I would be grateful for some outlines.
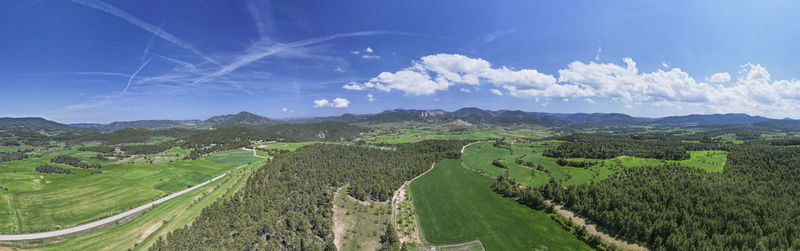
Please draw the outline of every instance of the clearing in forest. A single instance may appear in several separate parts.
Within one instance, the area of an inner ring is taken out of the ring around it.
[[[382,234],[391,217],[391,210],[389,205],[385,203],[370,202],[366,205],[346,195],[347,185],[337,191],[334,200],[334,223],[335,243],[338,250],[377,250],[381,247],[379,241]]]

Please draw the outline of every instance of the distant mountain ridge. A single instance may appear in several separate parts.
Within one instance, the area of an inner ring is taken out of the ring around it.
[[[2,117],[0,120],[0,129],[5,130],[16,130],[39,131],[52,132],[70,129],[71,126],[48,120],[38,117],[30,117],[18,118]]]
[[[114,122],[107,124],[93,124],[87,123],[71,124],[71,126],[86,128],[94,128],[103,131],[112,131],[126,128],[149,129],[184,128],[192,129],[224,127],[229,126],[255,126],[276,124],[277,122],[271,119],[248,112],[243,111],[236,114],[230,114],[213,116],[206,120],[140,120],[134,121]]]
[[[68,125],[40,118],[0,118],[0,130],[27,130],[51,132],[89,128],[104,131],[111,131],[128,128],[149,129],[183,128],[192,129],[208,129],[232,126],[244,126],[248,127],[300,122],[323,122],[328,121],[352,123],[402,123],[407,122],[430,123],[448,123],[458,125],[491,124],[505,125],[526,124],[554,127],[585,128],[599,128],[637,126],[678,127],[711,126],[743,126],[756,128],[780,130],[800,129],[800,120],[784,119],[775,119],[738,113],[699,115],[671,116],[659,118],[642,118],[619,113],[560,113],[526,112],[518,110],[488,110],[472,107],[467,107],[450,112],[439,109],[393,109],[374,114],[344,114],[340,116],[293,119],[277,121],[245,111],[234,114],[212,116],[205,120],[144,120],[113,122],[108,124],[80,123]]]

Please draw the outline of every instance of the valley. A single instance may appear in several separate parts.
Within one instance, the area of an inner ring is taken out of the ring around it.
[[[61,235],[42,235],[36,238],[1,242],[18,249],[61,250],[133,249],[138,250],[187,249],[201,246],[216,249],[239,249],[253,244],[265,249],[296,248],[354,250],[450,250],[593,249],[604,250],[673,248],[706,245],[734,245],[726,239],[705,242],[699,235],[676,240],[678,235],[701,226],[683,225],[672,232],[649,229],[651,236],[635,235],[641,227],[677,220],[666,215],[651,223],[638,208],[680,208],[696,219],[709,222],[719,220],[670,201],[653,200],[653,194],[670,197],[677,193],[702,201],[702,209],[731,210],[734,197],[698,195],[711,188],[742,195],[744,186],[731,187],[744,179],[743,172],[767,175],[746,167],[763,163],[759,158],[774,154],[788,164],[798,142],[793,131],[750,126],[665,126],[637,123],[609,127],[602,121],[550,124],[558,119],[505,122],[452,115],[418,118],[415,111],[403,111],[405,120],[390,122],[283,122],[251,117],[221,116],[235,122],[218,121],[215,129],[172,128],[156,129],[128,128],[106,132],[54,123],[34,124],[29,121],[3,129],[2,161],[0,165],[2,237],[58,231],[100,220],[163,198],[160,204],[90,228]],[[757,198],[775,198],[790,204],[795,200],[767,193],[760,185],[749,183],[757,195],[741,202],[772,212],[780,207],[758,204]],[[637,205],[623,209],[634,219],[618,215],[620,209],[607,203]],[[727,237],[721,229],[703,229],[708,233]],[[675,185],[667,191],[655,180]],[[382,113],[363,120],[392,117]],[[621,195],[623,187],[638,194]],[[764,185],[776,179],[763,175]],[[256,125],[239,121],[253,121],[270,121]],[[590,221],[591,231],[580,227]],[[781,224],[770,231],[785,231]],[[743,248],[758,244],[744,241]],[[612,198],[600,194],[619,194]],[[219,237],[237,232],[234,237]]]

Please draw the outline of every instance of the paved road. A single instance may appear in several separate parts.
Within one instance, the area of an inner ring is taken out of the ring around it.
[[[181,191],[174,193],[138,207],[129,210],[110,217],[98,220],[81,225],[54,231],[25,234],[20,234],[0,235],[0,241],[6,241],[29,240],[55,237],[79,232],[97,227],[120,220],[126,217],[148,209],[154,206],[204,186],[225,176],[247,165],[247,163],[214,178]]]

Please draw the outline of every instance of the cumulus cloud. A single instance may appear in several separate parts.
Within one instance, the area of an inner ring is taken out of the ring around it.
[[[478,85],[488,83],[507,90],[514,96],[525,96],[544,95],[551,96],[586,95],[585,91],[576,86],[564,85],[557,84],[556,80],[553,76],[540,73],[536,70],[532,69],[513,70],[506,67],[493,67],[488,61],[481,59],[475,59],[456,54],[438,54],[423,57],[419,60],[413,62],[411,66],[396,72],[384,72],[364,83],[357,86],[367,88],[374,88],[385,91],[397,90],[403,92],[408,96],[432,95],[438,91],[443,91],[456,84]]]
[[[361,56],[361,58],[370,60],[371,59],[376,59],[374,60],[380,59],[380,56],[374,54],[374,50],[370,47],[368,47],[361,51],[350,51],[351,53],[352,54]]]
[[[722,73],[716,73],[712,75],[708,81],[714,83],[720,83],[729,82],[731,79],[731,77],[729,73],[725,72],[720,72]]]
[[[373,94],[367,94],[368,101],[371,102],[375,101],[374,96]]]
[[[464,88],[460,88],[460,91],[463,92],[467,93],[471,93],[472,92],[468,89]]]
[[[329,101],[326,99],[322,99],[318,100],[314,100],[313,102],[314,104],[314,108],[319,108],[329,106],[331,105]]]
[[[345,108],[349,106],[350,102],[350,101],[344,98],[334,98],[332,102],[326,99],[322,99],[316,100],[313,101],[314,107],[315,108],[331,107],[336,108]]]
[[[337,108],[345,108],[349,106],[350,102],[349,100],[342,98],[335,98],[331,104],[332,107]]]
[[[491,89],[491,93],[495,95],[502,96],[503,96],[503,94],[500,90],[496,89]]]
[[[782,117],[789,116],[800,116],[800,112],[794,108],[800,107],[800,80],[773,80],[769,72],[762,65],[748,63],[741,67],[738,79],[733,80],[727,72],[717,73],[704,81],[696,79],[679,68],[660,69],[650,72],[640,72],[633,58],[624,58],[621,64],[615,63],[587,62],[575,61],[558,70],[556,76],[540,72],[535,69],[515,69],[504,66],[495,66],[483,59],[454,54],[434,54],[413,61],[409,67],[393,72],[383,72],[368,81],[360,83],[352,82],[342,87],[351,90],[365,90],[374,89],[387,92],[399,91],[408,96],[431,95],[458,85],[461,92],[468,92],[467,86],[474,88],[483,85],[489,85],[498,92],[519,98],[528,98],[536,101],[545,100],[541,105],[547,106],[550,100],[583,99],[590,103],[595,102],[596,98],[606,99],[630,108],[648,105],[659,107],[671,106],[682,109],[693,107],[702,112],[740,112]],[[721,85],[724,81],[732,84]]]

